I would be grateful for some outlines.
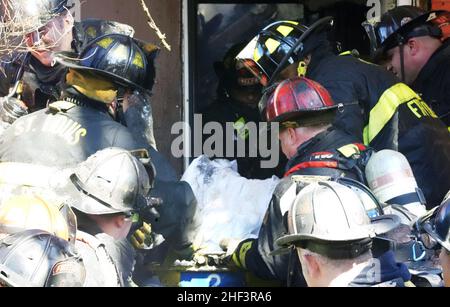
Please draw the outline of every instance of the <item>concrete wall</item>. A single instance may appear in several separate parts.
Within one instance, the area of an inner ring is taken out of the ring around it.
[[[173,166],[181,173],[182,169],[182,160],[173,158],[170,152],[171,143],[174,137],[169,133],[173,123],[182,120],[182,74],[181,51],[181,0],[145,0],[155,21],[160,28],[161,32],[166,34],[167,40],[172,49],[171,53],[163,47],[157,61],[157,82],[154,88],[154,96],[152,102],[155,124],[155,135],[159,151],[169,158]],[[140,0],[81,0],[81,18],[99,18],[113,20],[129,24],[135,28],[136,32],[135,37],[161,45],[155,33],[146,23],[146,17],[140,5]]]

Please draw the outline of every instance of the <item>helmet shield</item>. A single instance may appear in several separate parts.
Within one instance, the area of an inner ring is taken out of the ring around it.
[[[258,57],[253,55],[256,53],[261,51],[257,51],[258,46],[257,42],[259,37],[257,36],[251,40],[249,44],[245,46],[243,50],[236,56],[236,60],[240,63],[246,68],[258,79],[262,86],[267,86],[269,80],[267,71],[262,67],[265,67],[261,65],[254,59]],[[277,68],[271,67],[272,70]],[[276,65],[272,63],[274,65]]]
[[[429,238],[428,243],[425,239],[425,246],[429,248],[435,246],[429,246],[431,242],[435,241],[437,243],[448,251],[450,251],[450,199],[448,199],[445,201],[426,218],[419,222],[421,227],[431,238]]]
[[[232,46],[226,53],[222,61],[214,62],[214,69],[219,80],[221,85],[228,89],[235,87],[240,88],[252,87],[259,88],[259,91],[261,91],[261,86],[258,79],[250,72],[242,62],[236,60],[237,53],[241,50],[244,44],[240,43]]]

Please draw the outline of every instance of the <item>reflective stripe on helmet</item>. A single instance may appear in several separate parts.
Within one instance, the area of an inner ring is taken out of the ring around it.
[[[249,68],[256,77],[260,79],[261,84],[266,86],[269,78],[272,77],[273,73],[281,62],[287,51],[294,46],[295,42],[308,28],[294,21],[277,21],[264,28],[257,36],[253,38],[241,52],[236,56],[236,60],[244,62],[252,60],[256,63],[257,69],[253,67]],[[291,57],[289,57],[291,63],[296,60]]]
[[[107,49],[114,41],[114,39],[110,37],[104,37],[106,38],[102,39],[101,40],[97,42],[97,45],[103,48],[103,49]]]
[[[281,43],[278,41],[271,38],[268,38],[265,43],[265,45],[267,48],[270,54],[271,54],[279,47]]]
[[[388,123],[396,113],[400,105],[413,101],[417,101],[420,106],[426,109],[427,115],[437,118],[436,114],[432,111],[420,97],[420,96],[404,83],[398,83],[385,91],[377,103],[370,112],[368,123],[364,130],[363,136],[364,138],[364,144],[368,145],[372,142]],[[417,114],[412,110],[411,110],[419,119],[421,116]]]
[[[293,27],[289,27],[289,26],[282,25],[277,28],[277,31],[281,33],[282,35],[286,37],[287,36],[295,29]]]

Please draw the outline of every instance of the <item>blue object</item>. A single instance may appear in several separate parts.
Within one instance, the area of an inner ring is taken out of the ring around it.
[[[245,287],[246,285],[245,278],[245,274],[240,272],[181,272],[180,277],[180,281],[179,286],[182,287]]]

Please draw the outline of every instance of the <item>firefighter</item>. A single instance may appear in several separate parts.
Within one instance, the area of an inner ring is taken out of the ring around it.
[[[24,39],[31,52],[12,55],[12,59],[3,59],[1,70],[3,75],[0,79],[0,95],[3,105],[7,106],[0,111],[3,122],[9,124],[23,115],[45,108],[50,103],[59,99],[61,92],[60,83],[64,81],[68,68],[55,62],[55,52],[70,52],[81,53],[86,46],[94,39],[103,35],[116,33],[133,37],[135,31],[131,26],[112,21],[90,19],[79,22],[75,22],[71,12],[74,5],[71,0],[39,0],[32,3],[25,0],[14,0],[11,13],[12,15],[17,9],[22,19],[13,21],[24,34]],[[151,109],[150,98],[144,91],[133,93],[132,98],[134,102],[123,115],[122,121],[128,124],[136,136],[143,136],[148,144],[156,149],[156,144],[153,133],[153,121]],[[27,29],[19,24],[24,20],[38,21],[27,34]],[[145,87],[150,92],[154,83],[154,79],[149,79]],[[142,114],[145,110],[145,118],[136,114]],[[154,65],[152,60],[147,65]]]
[[[311,184],[300,191],[289,211],[287,220],[289,233],[276,241],[279,246],[293,246],[296,250],[302,267],[302,271],[309,287],[403,287],[405,282],[400,278],[396,278],[382,282],[382,267],[372,255],[371,251],[373,238],[396,228],[399,224],[397,217],[385,215],[378,219],[371,221],[366,212],[365,207],[355,192],[343,185],[333,182],[321,182]]]
[[[86,271],[83,260],[72,244],[47,232],[40,230],[29,230],[4,237],[0,239],[0,287],[81,287],[85,285],[86,277]]]
[[[450,193],[440,206],[436,208],[419,220],[419,227],[422,231],[422,241],[426,248],[434,250],[440,249],[440,262],[442,267],[445,286],[450,288]]]
[[[276,169],[265,169],[261,167],[261,160],[263,159],[260,155],[250,157],[250,152],[254,150],[250,146],[257,147],[259,142],[259,133],[248,128],[248,124],[253,124],[258,125],[261,121],[257,106],[261,96],[262,87],[259,82],[242,64],[237,62],[235,58],[238,53],[245,46],[244,42],[231,47],[224,56],[223,60],[214,64],[215,71],[219,80],[217,91],[217,99],[202,112],[204,125],[210,122],[219,122],[226,132],[226,123],[233,123],[233,134],[225,134],[222,146],[224,154],[229,151],[227,149],[227,144],[233,144],[233,156],[225,156],[228,159],[237,161],[238,169],[240,175],[249,179],[267,179],[274,175],[281,176],[286,161],[279,163],[280,166]],[[245,156],[242,156],[237,153],[240,142],[245,142]],[[203,141],[207,141],[208,135],[205,135]],[[212,158],[223,158],[225,157],[209,157]],[[254,151],[257,152],[258,148]]]
[[[87,273],[87,286],[130,286],[135,260],[135,252],[128,238],[133,223],[139,220],[136,215],[140,209],[144,210],[148,205],[147,195],[150,189],[150,179],[143,164],[129,152],[119,148],[108,148],[97,153],[90,157],[84,162],[78,165],[70,176],[66,186],[61,188],[60,193],[68,205],[72,207],[77,217],[78,226],[76,246],[82,255],[85,262]]]
[[[240,242],[233,253],[232,260],[237,266],[248,270],[260,277],[268,279],[275,279],[285,283],[288,279],[289,265],[289,255],[271,255],[276,248],[274,240],[286,232],[283,219],[296,195],[297,189],[291,178],[299,175],[322,176],[333,178],[338,178],[344,176],[364,182],[364,160],[368,158],[370,151],[358,142],[358,138],[332,125],[338,109],[343,107],[335,104],[330,95],[320,84],[305,78],[294,78],[280,83],[269,99],[266,111],[267,121],[280,123],[279,136],[282,150],[289,160],[286,170],[285,177],[276,188],[257,239],[251,239]],[[295,285],[304,285],[299,271],[292,282]],[[234,246],[228,246],[228,250],[234,250]]]
[[[332,28],[333,21],[330,16],[318,21],[309,28],[294,21],[278,21],[266,27],[243,50],[238,57],[267,87],[260,104],[263,109],[272,90],[274,82],[298,75],[303,75],[322,84],[330,93],[334,100],[345,105],[344,111],[337,114],[335,125],[339,126],[376,150],[389,149],[397,150],[405,155],[410,163],[419,186],[423,191],[430,208],[440,202],[450,186],[449,178],[446,174],[450,171],[450,137],[448,131],[432,109],[413,91],[406,85],[400,82],[391,74],[382,68],[362,61],[349,54],[339,56],[334,54],[326,33]]]
[[[138,143],[127,128],[116,121],[118,101],[127,98],[126,94],[135,89],[145,92],[145,86],[154,76],[153,65],[148,61],[153,58],[148,53],[156,52],[156,47],[150,44],[146,45],[145,52],[137,41],[126,35],[109,34],[96,39],[84,49],[79,59],[70,53],[61,53],[57,58],[59,62],[69,68],[65,80],[65,88],[62,100],[50,104],[47,109],[41,110],[20,118],[0,137],[0,157],[3,162],[20,162],[64,168],[74,166],[99,150],[110,147],[118,147],[130,150],[147,148],[157,169],[160,180],[169,180],[176,177],[173,169],[161,154],[146,144]]]
[[[54,63],[55,52],[66,51],[80,52],[87,43],[94,38],[114,31],[128,35],[133,35],[134,31],[130,26],[108,21],[88,21],[84,23],[75,23],[70,10],[75,6],[67,0],[39,0],[33,5],[26,1],[19,0],[14,2],[11,13],[17,11],[22,13],[21,17],[27,20],[34,20],[38,21],[28,33],[24,33],[26,42],[31,51],[25,56],[15,56],[14,61],[3,63],[6,76],[0,80],[0,96],[6,96],[17,81],[23,81],[23,91],[22,96],[23,104],[30,112],[47,107],[47,101],[53,102],[59,99],[60,91],[56,85],[64,78],[66,67]]]
[[[304,78],[294,78],[280,83],[269,99],[266,115],[269,120],[280,122],[280,137],[282,150],[289,159],[287,170],[285,177],[276,188],[257,239],[246,240],[239,242],[232,240],[223,241],[224,247],[232,251],[232,259],[234,264],[241,268],[247,269],[261,278],[276,280],[289,285],[300,286],[305,285],[298,263],[298,259],[292,255],[277,252],[278,248],[275,240],[287,232],[285,224],[287,213],[298,192],[309,183],[326,180],[333,180],[345,185],[357,193],[360,199],[365,205],[368,216],[376,218],[384,214],[383,209],[369,189],[364,186],[365,178],[363,171],[373,151],[358,143],[356,137],[331,124],[336,112],[342,112],[342,106],[336,105],[323,87],[314,81]],[[393,279],[401,279],[404,283],[409,284],[411,277],[406,266],[396,262],[393,252],[381,241],[374,244],[375,255],[384,270],[379,283],[383,283]]]
[[[419,8],[412,6],[400,6],[385,13],[378,22],[373,20],[364,24],[371,40],[375,61],[383,64],[398,77],[418,93],[430,106],[447,126],[450,126],[450,105],[448,101],[450,84],[450,40],[445,36],[443,29],[450,27],[450,11],[436,11],[426,12]]]

